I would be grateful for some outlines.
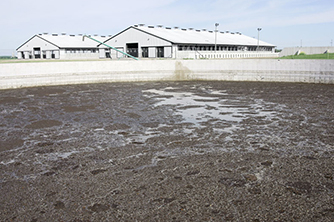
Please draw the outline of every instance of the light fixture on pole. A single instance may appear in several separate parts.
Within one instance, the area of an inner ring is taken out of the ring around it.
[[[215,52],[216,54],[217,46],[217,32],[218,32],[217,28],[219,25],[219,23],[215,23]]]
[[[263,28],[257,28],[258,32],[258,37],[257,48],[257,52],[259,49],[259,34],[262,29]]]

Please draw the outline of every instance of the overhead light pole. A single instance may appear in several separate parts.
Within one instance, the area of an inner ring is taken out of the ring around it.
[[[257,47],[257,52],[259,49],[259,40],[260,30],[261,32],[262,28],[257,28],[258,32],[258,36]]]
[[[217,50],[217,32],[218,32],[217,28],[219,25],[219,23],[215,23],[215,54]]]

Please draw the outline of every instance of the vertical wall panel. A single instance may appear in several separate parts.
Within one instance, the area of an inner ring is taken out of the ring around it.
[[[167,58],[172,58],[172,47],[165,47],[164,50],[164,57]]]
[[[155,58],[156,56],[156,47],[150,47],[149,50],[149,58]]]

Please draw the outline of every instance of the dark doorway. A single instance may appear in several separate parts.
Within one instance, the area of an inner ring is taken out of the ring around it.
[[[157,47],[157,57],[162,58],[164,57],[164,47]]]
[[[127,49],[127,54],[128,54],[134,57],[138,57],[138,43],[128,43],[127,45],[126,43]]]
[[[36,59],[40,59],[41,57],[41,49],[39,48],[33,48],[34,58]]]
[[[148,52],[148,47],[142,47],[142,57],[144,58],[148,58],[149,57]]]
[[[105,54],[106,59],[107,58],[111,58],[111,54],[109,49],[106,49]]]

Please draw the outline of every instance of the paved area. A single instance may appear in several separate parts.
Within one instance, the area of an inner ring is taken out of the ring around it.
[[[0,91],[0,221],[204,221],[334,221],[334,85],[242,82],[190,82],[119,83],[44,87]]]

